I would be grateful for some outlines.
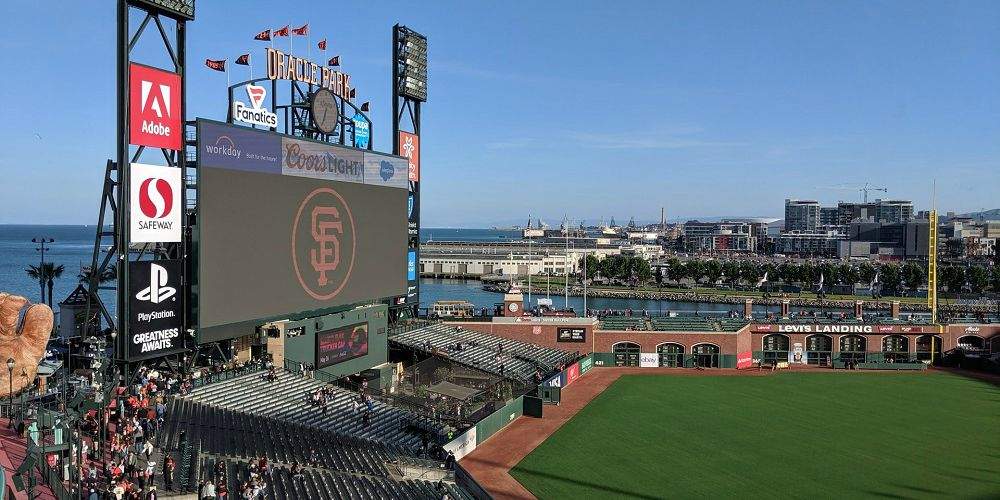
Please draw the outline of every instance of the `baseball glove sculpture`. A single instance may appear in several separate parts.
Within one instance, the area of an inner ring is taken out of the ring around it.
[[[0,396],[6,397],[12,389],[15,394],[34,381],[39,363],[44,353],[53,325],[54,317],[51,308],[44,304],[33,304],[24,297],[0,292]],[[13,374],[13,381],[8,380],[10,372],[6,368],[5,364],[8,359],[14,359]]]

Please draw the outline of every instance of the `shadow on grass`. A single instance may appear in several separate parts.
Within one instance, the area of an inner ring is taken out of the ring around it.
[[[619,495],[649,500],[659,500],[664,497],[659,497],[613,487],[605,484],[568,478],[548,473],[525,469],[515,469],[521,474],[538,478],[585,487],[609,494]],[[522,483],[526,488],[530,490],[527,486]],[[515,473],[515,470],[510,471]]]
[[[948,367],[934,367],[932,371],[947,373],[958,376],[988,383],[1000,388],[1000,375],[988,372]]]

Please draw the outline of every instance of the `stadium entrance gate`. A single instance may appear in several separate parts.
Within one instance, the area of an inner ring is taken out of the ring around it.
[[[789,340],[788,336],[780,334],[765,335],[762,340],[763,344],[763,362],[766,364],[771,364],[779,362],[788,362]]]
[[[692,347],[693,361],[695,367],[710,368],[718,368],[720,365],[720,349],[718,346],[711,344],[698,344]]]
[[[639,366],[640,347],[638,344],[630,342],[620,342],[613,345],[612,349],[615,359],[615,366]]]
[[[817,334],[806,337],[807,364],[812,365],[828,365],[827,360],[832,359],[832,339],[829,335]]]
[[[684,367],[684,348],[682,345],[674,343],[665,343],[657,346],[657,351],[659,355],[659,365],[662,367]]]
[[[867,342],[864,336],[857,335],[847,335],[840,338],[840,352],[839,361],[846,363],[862,363],[866,361],[866,354]]]

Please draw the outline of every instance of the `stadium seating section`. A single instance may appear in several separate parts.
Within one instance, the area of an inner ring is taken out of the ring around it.
[[[223,463],[229,492],[239,492],[241,482],[248,477],[249,461],[264,457],[274,466],[269,486],[263,492],[267,499],[319,499],[332,498],[355,499],[395,498],[440,499],[446,491],[453,499],[472,499],[470,495],[456,486],[451,475],[443,484],[444,492],[432,481],[404,479],[398,464],[402,461],[421,464],[429,469],[443,469],[443,463],[417,457],[421,447],[421,435],[426,432],[442,437],[449,431],[442,424],[375,401],[370,424],[366,426],[353,404],[356,393],[279,370],[277,380],[270,382],[264,378],[264,372],[256,372],[197,388],[189,394],[170,400],[164,427],[157,437],[156,448],[169,451],[178,462],[176,485],[183,491],[194,491],[199,480],[215,480],[217,463]],[[308,403],[307,396],[321,386],[334,391],[325,413]],[[294,462],[301,466],[301,474],[293,477],[290,467]],[[162,488],[162,478],[156,482]]]
[[[601,327],[605,330],[658,331],[676,332],[687,331],[710,332],[735,332],[747,325],[748,321],[741,318],[689,316],[653,316],[649,318],[644,317],[618,316],[608,316],[601,319]]]
[[[442,323],[438,323],[390,336],[390,342],[424,352],[442,355],[455,362],[495,374],[501,375],[500,364],[504,366],[503,376],[525,382],[530,381],[536,370],[544,375],[562,363],[568,363],[576,357],[575,353],[499,337]],[[497,359],[497,345],[503,345],[502,361]],[[454,349],[459,342],[463,345],[461,350]]]

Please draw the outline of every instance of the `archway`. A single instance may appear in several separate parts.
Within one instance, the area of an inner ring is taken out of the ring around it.
[[[789,337],[782,334],[771,334],[763,337],[762,342],[763,358],[763,362],[768,365],[778,362],[787,362],[789,349]]]
[[[883,357],[886,362],[906,362],[910,361],[909,344],[907,337],[902,335],[891,335],[883,338],[882,343],[882,349]]]
[[[694,360],[694,366],[708,368],[719,368],[720,349],[718,346],[711,344],[696,344],[691,350]]]
[[[832,336],[821,334],[816,334],[806,337],[807,363],[811,365],[816,365],[829,366],[829,362],[832,358]]]
[[[659,355],[659,364],[663,367],[684,367],[684,346],[677,343],[664,343],[657,346],[657,351]]]
[[[847,335],[840,338],[840,345],[839,360],[845,363],[862,363],[866,361],[867,341],[865,337],[858,335]]]
[[[915,347],[916,359],[919,361],[931,361],[933,353],[933,359],[940,359],[942,355],[941,349],[942,341],[940,337],[935,335],[923,335],[916,338],[915,343]]]
[[[968,335],[957,338],[957,347],[963,350],[975,352],[983,350],[985,344],[983,338],[975,335]]]
[[[615,360],[615,366],[639,366],[640,345],[632,342],[619,342],[612,345],[612,350]]]

